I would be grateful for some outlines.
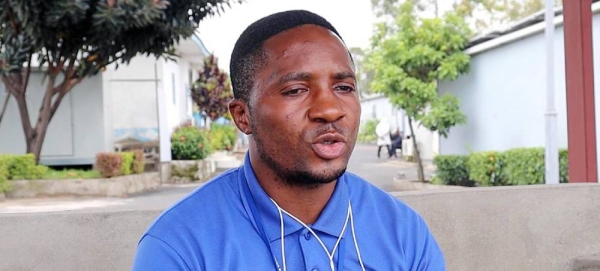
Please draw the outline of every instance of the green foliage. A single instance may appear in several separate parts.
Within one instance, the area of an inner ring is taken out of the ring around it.
[[[199,72],[199,77],[194,83],[191,88],[191,95],[193,100],[199,108],[200,112],[204,112],[213,121],[222,116],[226,115],[228,111],[228,104],[233,98],[233,92],[228,74],[219,69],[217,59],[213,54],[204,59],[204,66]]]
[[[9,180],[8,160],[6,156],[0,156],[0,193],[3,193],[11,190],[12,186]]]
[[[44,166],[37,165],[35,160],[35,156],[31,154],[27,154],[25,155],[4,155],[0,156],[0,160],[3,160],[7,167],[9,180],[25,180],[40,179],[45,175],[48,170],[48,168]]]
[[[502,152],[492,151],[482,152],[473,153],[468,157],[467,166],[469,173],[469,178],[482,186],[498,186],[507,184],[504,171],[504,156]]]
[[[363,122],[359,130],[358,139],[359,142],[367,143],[371,143],[377,141],[377,137],[375,132],[378,121],[374,119],[370,119]]]
[[[541,184],[545,183],[545,171],[544,148],[517,148],[501,152],[490,151],[486,152],[475,152],[467,156],[445,155],[435,156],[434,161],[437,168],[437,172],[433,183],[441,184],[471,186],[473,180],[480,186],[515,185],[520,185]],[[568,151],[562,148],[559,152],[559,175],[560,183],[568,183]]]
[[[437,90],[437,81],[442,80],[454,80],[461,74],[468,72],[470,57],[462,51],[468,43],[470,34],[469,28],[459,16],[448,12],[443,18],[421,19],[415,17],[413,5],[408,1],[400,6],[399,13],[393,26],[379,24],[376,33],[372,38],[373,48],[367,59],[367,68],[375,72],[372,84],[372,89],[387,96],[393,104],[404,110],[408,117],[417,121],[430,130],[446,136],[452,126],[463,123],[467,120],[460,111],[458,101],[450,93],[439,98]]]
[[[468,156],[452,155],[437,155],[433,160],[436,167],[436,175],[433,180],[433,183],[439,184],[452,185],[469,186],[473,186],[474,182],[469,179],[469,172],[467,166]]]
[[[133,173],[134,172],[134,168],[135,154],[132,152],[120,152],[121,158],[121,170],[120,174],[123,175],[129,175]]]
[[[475,32],[482,32],[494,27],[505,25],[509,23],[517,21],[538,11],[544,8],[545,4],[544,0],[506,0],[502,1],[492,0],[408,0],[416,6],[416,14],[421,17],[439,17],[446,12],[454,12],[464,18],[464,19]],[[398,13],[398,6],[404,1],[400,0],[371,0],[374,11],[379,16],[395,18]],[[555,7],[562,4],[562,0],[555,0]],[[450,10],[447,9],[451,6]]]
[[[77,170],[73,169],[57,170],[50,169],[45,175],[43,179],[55,180],[62,179],[89,179],[100,178],[101,176],[100,172],[96,170]]]
[[[213,123],[210,130],[208,130],[210,145],[212,150],[231,150],[233,147],[237,138],[236,130],[237,128],[231,125],[221,125]]]
[[[206,133],[194,126],[181,126],[173,134],[171,138],[172,154],[174,160],[200,160],[205,158],[211,151],[209,142],[207,139]]]
[[[568,150],[566,149],[560,149],[559,152],[559,182],[562,183],[568,183],[569,181],[568,168]]]
[[[0,39],[2,46],[0,57],[4,63],[0,68],[2,74],[14,73],[22,69],[31,54],[38,53],[41,63],[50,62],[57,68],[59,63],[72,58],[76,61],[76,75],[81,76],[97,73],[108,64],[117,61],[126,63],[139,54],[146,54],[158,57],[173,54],[172,48],[179,41],[192,35],[201,20],[220,11],[232,1],[224,0],[217,1],[185,0],[172,1],[160,0],[143,0],[133,1],[109,0],[89,1],[57,0],[53,1],[41,0],[16,1],[11,0],[1,0],[0,5],[0,21],[2,22]]]
[[[513,185],[536,184],[541,184],[545,183],[545,152],[544,148],[519,148],[506,151],[505,156],[506,167],[505,170],[508,183]],[[559,150],[559,183],[568,183],[568,152],[565,148],[564,149]]]
[[[545,173],[544,148],[519,148],[508,150],[504,153],[505,167],[505,171],[508,184],[513,185],[536,184],[541,184],[545,182]]]
[[[0,156],[0,193],[9,191],[12,187],[10,180],[23,180],[42,179],[48,170],[48,167],[37,165],[35,160],[35,156],[31,154],[21,155],[11,155],[5,154]]]

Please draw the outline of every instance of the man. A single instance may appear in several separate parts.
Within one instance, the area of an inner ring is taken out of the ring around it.
[[[289,11],[271,15],[252,24],[240,36],[233,51],[230,68],[235,99],[230,103],[229,108],[237,127],[250,137],[250,147],[242,167],[223,173],[164,212],[151,226],[140,240],[133,270],[444,270],[444,258],[426,224],[417,213],[393,197],[360,178],[345,171],[356,140],[360,111],[354,65],[348,51],[336,30],[325,19],[307,11]]]

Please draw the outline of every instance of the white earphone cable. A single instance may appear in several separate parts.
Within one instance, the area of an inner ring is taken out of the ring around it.
[[[332,271],[335,271],[333,257],[346,230],[349,221],[350,221],[352,234],[356,252],[357,252],[359,263],[363,271],[365,271],[365,268],[359,250],[355,233],[353,216],[350,201],[348,203],[348,210],[345,222],[339,237],[336,242],[330,254],[325,245],[315,232],[307,225],[297,218],[285,210],[280,207],[272,198],[271,200],[277,208],[279,213],[280,218],[281,236],[281,245],[283,268],[284,271],[287,271],[285,255],[284,228],[283,212],[300,224],[305,228],[314,236],[326,253],[329,259],[330,263],[330,267]]]

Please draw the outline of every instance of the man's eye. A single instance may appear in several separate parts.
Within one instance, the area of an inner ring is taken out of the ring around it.
[[[291,96],[300,94],[306,91],[306,89],[298,88],[299,89],[294,89],[287,91],[283,92],[283,95],[287,96]]]
[[[341,86],[337,86],[336,89],[342,91],[347,92],[351,92],[355,90],[354,87],[350,86],[343,85]]]

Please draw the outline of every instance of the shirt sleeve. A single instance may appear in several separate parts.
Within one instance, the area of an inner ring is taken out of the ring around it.
[[[417,250],[415,254],[415,259],[412,270],[421,271],[445,271],[445,260],[442,252],[437,242],[430,231],[426,223],[419,216],[419,227],[421,240],[417,242]]]
[[[190,269],[182,258],[173,248],[163,241],[151,235],[145,235],[139,243],[133,265],[132,271],[161,271],[165,270],[180,271],[190,271]]]

